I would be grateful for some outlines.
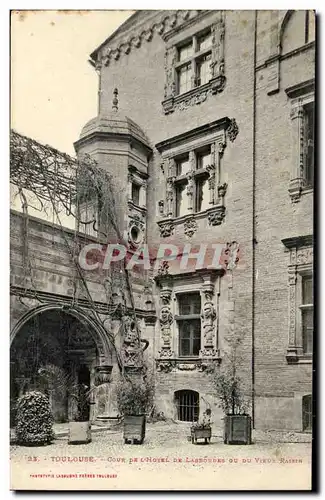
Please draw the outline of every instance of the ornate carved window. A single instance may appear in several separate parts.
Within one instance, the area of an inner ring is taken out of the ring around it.
[[[289,299],[289,329],[287,355],[287,361],[290,363],[305,362],[311,362],[313,347],[313,285],[312,281],[313,269],[313,249],[311,236],[304,236],[306,237],[289,238],[282,241],[289,251],[288,281]]]
[[[315,151],[314,147],[315,125],[314,86],[314,81],[312,80],[285,90],[291,101],[292,139],[291,174],[289,189],[289,193],[293,202],[298,202],[302,194],[309,192],[313,188],[314,176],[314,163]]]
[[[212,226],[221,224],[225,215],[224,199],[226,194],[227,186],[223,179],[224,177],[221,165],[227,140],[234,141],[238,132],[238,128],[234,119],[225,118],[155,145],[162,156],[162,168],[166,187],[165,199],[159,201],[159,212],[162,218],[158,223],[162,237],[172,236],[175,225],[184,224],[184,231],[187,236],[192,237],[197,228],[196,219],[206,217]]]
[[[211,18],[211,12],[207,19],[200,19],[193,25],[192,21],[189,26],[184,25],[181,31],[177,30],[168,32],[163,36],[167,43],[165,58],[165,95],[162,103],[165,114],[171,113],[176,109],[182,110],[192,105],[198,104],[206,100],[209,94],[215,94],[222,91],[225,85],[224,42],[225,26],[222,15],[219,11]]]
[[[183,370],[204,370],[207,362],[220,360],[219,351],[218,327],[219,321],[219,294],[221,272],[204,270],[201,272],[197,271],[194,275],[168,275],[157,277],[157,282],[160,288],[160,311],[159,318],[160,322],[161,342],[157,360],[158,369],[162,371]]]

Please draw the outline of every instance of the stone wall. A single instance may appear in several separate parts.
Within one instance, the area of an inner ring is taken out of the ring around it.
[[[251,11],[225,11],[224,65],[226,81],[224,90],[199,103],[165,115],[163,108],[165,74],[164,61],[166,43],[159,33],[162,17],[168,17],[166,24],[178,26],[178,21],[173,21],[175,12],[138,13],[102,50],[106,54],[112,49],[111,55],[105,59],[101,68],[100,112],[104,115],[110,115],[113,87],[119,88],[119,107],[139,125],[149,138],[154,154],[149,166],[148,195],[148,243],[154,247],[160,242],[170,242],[176,245],[235,241],[239,242],[241,251],[239,263],[234,273],[232,296],[230,300],[226,278],[221,278],[220,293],[220,344],[227,330],[227,311],[234,310],[235,329],[241,329],[244,334],[242,352],[244,359],[241,369],[247,394],[252,392],[252,331],[255,338],[255,381],[256,405],[255,424],[257,428],[301,428],[301,394],[310,391],[311,377],[311,364],[288,366],[286,355],[288,340],[288,300],[287,255],[281,240],[290,236],[312,234],[312,194],[303,196],[299,204],[293,205],[288,192],[290,175],[291,133],[290,107],[285,88],[314,77],[314,45],[281,60],[278,56],[280,35],[287,15],[285,11],[259,11],[256,20],[256,55],[254,48],[255,13]],[[228,185],[224,200],[226,211],[224,222],[211,228],[206,218],[199,219],[197,230],[190,239],[185,235],[182,226],[176,227],[171,238],[160,238],[157,222],[159,218],[158,202],[165,197],[165,183],[161,167],[161,156],[155,148],[156,144],[224,117],[235,118],[239,131],[234,143],[228,140],[221,163],[222,178]],[[187,389],[196,387],[205,398],[214,398],[206,387],[204,375],[195,371],[187,373],[177,372],[157,373],[157,402],[170,416],[174,415],[173,393],[180,388]],[[160,327],[158,322],[155,329],[155,349],[156,357],[161,346]],[[253,274],[252,266],[253,252],[255,252],[255,305],[252,300]],[[136,36],[151,28],[154,32],[146,39],[144,34],[138,43]],[[254,64],[256,64],[256,94],[254,94]],[[216,12],[205,18],[208,26]],[[161,308],[156,289],[156,309]],[[124,42],[133,38],[130,48]],[[253,206],[255,202],[255,217],[253,221]],[[256,318],[252,326],[253,313]]]

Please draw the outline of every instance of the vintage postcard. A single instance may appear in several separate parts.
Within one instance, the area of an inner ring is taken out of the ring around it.
[[[316,14],[314,10],[237,10],[35,11],[11,11],[10,247],[11,251],[10,418],[11,490],[312,490],[312,434],[315,403],[312,390],[313,358],[313,201],[315,150],[315,46]]]

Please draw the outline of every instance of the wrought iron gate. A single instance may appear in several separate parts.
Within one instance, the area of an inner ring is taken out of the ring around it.
[[[177,408],[177,416],[178,420],[182,421],[186,421],[190,422],[197,421],[199,416],[199,393],[195,391],[187,390],[183,390],[175,392],[175,397]]]

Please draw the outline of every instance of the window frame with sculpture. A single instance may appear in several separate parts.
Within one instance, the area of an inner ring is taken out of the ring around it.
[[[157,371],[167,373],[171,371],[204,371],[209,363],[220,362],[219,337],[220,283],[223,273],[223,269],[215,270],[203,268],[193,272],[174,274],[156,275],[155,280],[160,290],[159,295],[160,310],[159,314],[160,332],[160,342],[156,360],[157,364]],[[182,329],[185,324],[190,325],[187,337],[182,336]],[[187,345],[187,349],[183,350],[181,341]],[[193,302],[186,304],[189,296]]]
[[[184,225],[185,236],[192,237],[198,228],[198,219],[207,218],[210,226],[220,225],[223,221],[225,216],[225,198],[227,190],[226,175],[223,165],[224,161],[224,154],[228,141],[233,142],[238,134],[238,126],[235,120],[225,117],[213,122],[202,126],[157,144],[156,146],[162,157],[161,167],[165,184],[165,199],[159,200],[158,205],[158,214],[161,218],[157,221],[162,237],[172,236],[175,225]]]
[[[224,11],[217,11],[211,20],[211,12],[202,11],[197,17],[194,24],[191,20],[180,28],[173,28],[162,36],[166,43],[165,62],[165,86],[164,99],[162,103],[164,113],[168,114],[178,110],[182,110],[205,101],[210,96],[223,91],[226,83],[225,72],[224,47],[225,27]]]
[[[299,202],[303,194],[313,193],[314,185],[315,144],[315,108],[314,79],[310,80],[286,89],[286,93],[290,101],[291,107],[291,113],[290,113],[292,133],[292,148],[290,174],[290,178],[288,190],[293,203]]]
[[[286,357],[288,364],[307,363],[312,363],[313,349],[313,315],[314,311],[313,296],[313,248],[312,235],[295,237],[282,240],[282,242],[288,250],[289,255],[288,274],[289,317],[288,326],[289,324],[288,343]],[[311,302],[306,300],[306,295],[304,292],[306,281],[312,281],[311,287],[308,292],[311,297]]]

